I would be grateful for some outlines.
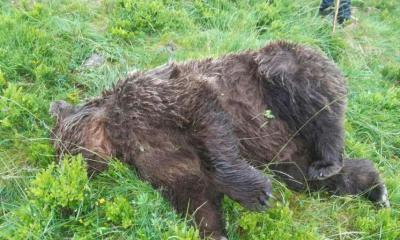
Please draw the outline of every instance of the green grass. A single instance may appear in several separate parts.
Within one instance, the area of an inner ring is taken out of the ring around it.
[[[275,182],[275,195],[279,196],[272,209],[262,213],[249,212],[230,200],[225,198],[224,210],[230,239],[400,239],[400,20],[398,16],[400,4],[397,0],[353,0],[353,12],[358,21],[339,29],[333,35],[331,19],[317,16],[319,0],[304,1],[298,0],[264,1],[260,0],[232,1],[225,0],[187,1],[158,0],[154,1],[115,0],[13,1],[0,0],[0,239],[59,239],[63,238],[84,239],[198,239],[190,217],[180,218],[157,191],[138,179],[134,171],[116,162],[104,173],[90,180],[85,177],[84,164],[79,157],[67,159],[60,166],[52,164],[55,156],[48,138],[52,122],[47,112],[49,104],[53,99],[64,99],[73,103],[78,103],[91,96],[95,95],[131,70],[151,68],[171,60],[178,61],[218,56],[251,48],[258,48],[275,39],[286,39],[319,48],[337,63],[348,79],[350,96],[346,124],[346,154],[351,157],[371,159],[379,169],[388,187],[392,209],[378,209],[365,199],[354,197],[333,197],[323,193],[297,193],[289,191],[281,183]],[[98,67],[86,68],[81,64],[94,53],[104,56],[105,62]]]

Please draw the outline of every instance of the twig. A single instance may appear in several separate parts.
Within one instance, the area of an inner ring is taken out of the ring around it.
[[[335,13],[333,21],[333,33],[335,33],[337,21],[338,13],[341,0],[336,0],[335,9]]]

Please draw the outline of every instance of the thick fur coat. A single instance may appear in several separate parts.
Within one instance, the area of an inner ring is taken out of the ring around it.
[[[220,58],[169,64],[149,71],[132,73],[100,97],[79,106],[72,106],[63,101],[55,102],[51,105],[50,112],[57,120],[53,133],[55,147],[60,156],[64,153],[82,153],[87,160],[90,172],[103,170],[112,156],[136,168],[141,177],[157,188],[161,188],[178,212],[185,213],[187,209],[194,214],[202,236],[223,239],[225,234],[221,205],[221,199],[224,194],[251,210],[261,210],[266,206],[272,191],[271,181],[259,170],[268,168],[290,188],[298,191],[326,189],[333,194],[364,194],[373,201],[387,204],[386,190],[376,170],[369,160],[343,160],[344,134],[343,125],[346,103],[346,82],[335,64],[317,51],[300,45],[283,42],[274,42],[259,50],[229,55]]]

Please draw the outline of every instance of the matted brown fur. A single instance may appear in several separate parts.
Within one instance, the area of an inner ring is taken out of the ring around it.
[[[317,51],[299,45],[283,42],[274,42],[257,51],[249,51],[213,59],[168,64],[152,70],[130,74],[127,78],[118,82],[113,89],[107,91],[100,97],[80,106],[72,106],[62,101],[53,103],[50,112],[58,119],[54,131],[54,144],[60,157],[64,152],[74,154],[82,152],[88,161],[89,171],[102,171],[107,165],[107,159],[114,157],[136,168],[141,177],[157,188],[162,187],[164,195],[170,200],[178,212],[185,213],[188,208],[193,213],[200,230],[202,237],[223,238],[225,233],[221,207],[221,198],[225,194],[252,210],[261,210],[266,206],[272,190],[270,180],[259,170],[268,167],[293,190],[316,190],[324,188],[335,194],[365,194],[373,201],[387,203],[386,190],[377,172],[370,162],[365,160],[342,160],[344,130],[343,123],[346,104],[346,82],[334,63]]]

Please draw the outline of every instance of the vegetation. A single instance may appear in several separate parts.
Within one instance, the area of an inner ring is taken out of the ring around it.
[[[0,0],[0,239],[100,239],[197,239],[198,234],[192,224],[191,216],[179,217],[159,193],[137,178],[134,170],[115,161],[107,171],[91,179],[87,177],[84,160],[79,156],[66,158],[59,164],[54,163],[54,153],[48,138],[52,120],[48,114],[49,103],[55,99],[65,99],[72,103],[78,103],[91,96],[95,95],[131,70],[151,68],[171,60],[176,61],[220,56],[224,54],[263,46],[270,40],[283,39],[303,43],[322,50],[339,65],[348,79],[350,96],[346,125],[346,156],[371,159],[380,170],[387,184],[392,209],[380,209],[364,199],[355,197],[335,197],[320,193],[294,193],[276,181],[274,194],[279,197],[270,210],[262,213],[249,212],[230,200],[225,198],[225,210],[229,239],[400,239],[400,18],[400,3],[396,0],[353,0],[353,15],[357,18],[332,34],[332,18],[317,16],[319,0],[282,0],[278,1],[252,0],[235,1],[223,0],[153,0],[105,0],[101,1],[83,0]],[[101,63],[89,66],[84,62],[95,54],[104,58]]]

